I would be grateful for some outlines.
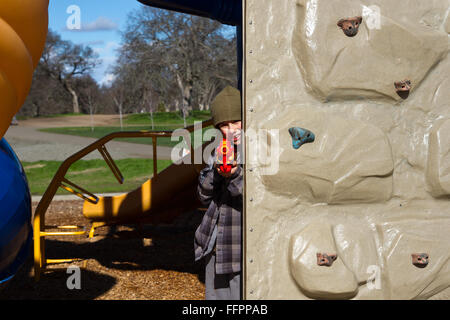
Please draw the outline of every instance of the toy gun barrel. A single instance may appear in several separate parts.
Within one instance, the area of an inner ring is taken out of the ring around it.
[[[225,139],[223,139],[222,143],[219,145],[216,152],[217,156],[217,164],[219,164],[219,168],[223,173],[227,173],[231,172],[232,166],[234,162],[235,158],[235,154],[234,149],[229,141]]]

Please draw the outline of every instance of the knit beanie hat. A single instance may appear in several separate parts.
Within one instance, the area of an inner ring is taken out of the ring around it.
[[[241,96],[239,90],[231,86],[228,86],[220,92],[216,97],[213,102],[211,106],[211,112],[213,120],[214,126],[217,127],[221,123],[227,121],[241,121]]]

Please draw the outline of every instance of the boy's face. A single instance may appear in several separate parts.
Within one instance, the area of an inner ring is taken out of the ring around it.
[[[233,139],[234,144],[236,145],[240,144],[241,140],[241,134],[242,122],[240,121],[228,121],[222,123],[218,126],[224,137],[228,139]]]

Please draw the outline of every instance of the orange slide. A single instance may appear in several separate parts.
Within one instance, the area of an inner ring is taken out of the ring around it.
[[[9,127],[12,119],[22,106],[28,94],[31,84],[34,70],[38,64],[43,51],[48,29],[48,0],[1,0],[0,5],[0,123],[0,140]]]

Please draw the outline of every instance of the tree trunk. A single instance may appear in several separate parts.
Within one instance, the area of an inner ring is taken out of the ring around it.
[[[120,102],[114,97],[115,98],[113,98],[116,105],[118,109],[119,113],[120,123],[121,131],[123,131],[123,127],[122,112],[122,98]]]
[[[93,113],[93,109],[91,105],[89,107],[90,111],[91,127],[91,131],[94,132],[94,122]]]
[[[152,99],[150,94],[147,94],[145,100],[144,98],[144,103],[146,103],[148,107],[151,122],[152,130],[154,130],[154,126],[153,111]]]
[[[91,131],[94,132],[94,126],[95,128],[94,119],[94,113],[96,112],[93,101],[91,94],[88,94],[87,100],[89,108],[91,123]]]
[[[119,107],[120,119],[120,123],[121,131],[123,131],[123,126],[122,111],[122,104],[120,104]]]
[[[186,85],[185,86],[180,75],[178,73],[177,75],[177,83],[180,90],[182,94],[182,102],[181,109],[183,116],[185,128],[186,126],[186,116],[191,106],[191,101],[192,85],[190,82]]]
[[[78,96],[74,89],[73,89],[68,81],[64,81],[64,86],[68,92],[72,95],[73,111],[74,114],[80,113],[79,102],[78,100]]]
[[[152,130],[154,130],[154,123],[153,114],[153,110],[150,110],[150,114],[151,122]]]
[[[35,115],[33,116],[38,117],[40,116],[40,105],[38,103],[34,102],[33,101],[33,105],[34,105],[36,109],[35,110]]]

